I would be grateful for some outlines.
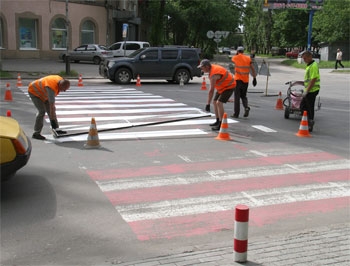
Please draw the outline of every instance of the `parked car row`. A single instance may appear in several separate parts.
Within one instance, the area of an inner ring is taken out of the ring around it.
[[[290,58],[291,59],[295,59],[300,58],[303,51],[295,50],[291,51],[286,53],[286,57]],[[314,58],[320,59],[320,54],[314,51],[311,51],[313,59]]]
[[[118,42],[111,45],[107,47],[107,46],[96,44],[85,44],[77,47],[71,51],[67,52],[64,52],[59,55],[59,59],[63,60],[65,62],[67,58],[67,54],[69,56],[69,60],[78,63],[81,61],[92,62],[95,64],[99,65],[104,59],[112,57],[122,57],[127,56],[139,49],[146,47],[150,47],[150,44],[148,42],[130,41],[123,42]]]

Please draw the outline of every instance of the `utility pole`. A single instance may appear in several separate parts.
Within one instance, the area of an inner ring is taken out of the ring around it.
[[[312,8],[309,12],[309,22],[308,33],[308,37],[307,50],[311,51],[311,45],[312,29],[313,19],[314,11]]]
[[[69,24],[68,9],[68,4],[69,0],[66,0],[66,26],[67,30],[66,43],[66,58],[65,56],[66,62],[66,75],[70,75],[70,66],[69,49]]]

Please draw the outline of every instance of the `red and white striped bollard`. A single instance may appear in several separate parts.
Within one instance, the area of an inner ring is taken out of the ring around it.
[[[245,205],[237,205],[235,211],[234,235],[234,260],[237,262],[245,262],[247,261],[248,239],[248,234],[249,212],[249,207]]]

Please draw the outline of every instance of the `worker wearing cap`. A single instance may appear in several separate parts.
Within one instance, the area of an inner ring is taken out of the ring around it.
[[[50,75],[31,82],[28,87],[28,92],[31,99],[38,111],[35,122],[34,128],[33,139],[45,140],[46,138],[41,135],[45,113],[47,113],[50,120],[51,126],[58,133],[63,134],[67,132],[59,129],[56,113],[55,102],[55,98],[60,92],[64,92],[70,88],[70,81],[65,79],[60,76],[56,75]]]
[[[220,130],[222,120],[224,113],[224,109],[223,104],[227,102],[232,95],[235,87],[236,87],[236,83],[234,79],[232,74],[225,68],[219,65],[213,64],[207,59],[203,59],[198,67],[205,73],[209,73],[210,87],[208,94],[207,104],[205,108],[206,111],[210,112],[210,104],[213,99],[213,103],[216,119],[215,123],[211,124],[213,130]],[[214,91],[216,88],[216,93],[214,97]]]
[[[300,104],[300,109],[302,112],[307,111],[308,120],[309,132],[312,132],[314,124],[314,117],[315,101],[320,89],[320,75],[318,65],[313,59],[311,51],[304,51],[301,55],[303,60],[307,64],[305,73],[304,77],[304,81],[296,81],[291,85],[304,85],[304,90],[302,96],[302,100]]]
[[[235,74],[234,78],[237,84],[234,94],[234,113],[231,117],[237,118],[239,117],[240,109],[240,99],[242,99],[242,103],[245,109],[244,118],[249,116],[250,107],[248,106],[247,91],[249,83],[249,75],[251,71],[253,78],[253,86],[256,86],[257,83],[256,78],[256,72],[252,61],[250,57],[243,54],[244,52],[244,47],[241,46],[237,48],[237,55],[232,57],[232,61],[235,66]]]

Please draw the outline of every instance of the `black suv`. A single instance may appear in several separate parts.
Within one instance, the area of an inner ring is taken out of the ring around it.
[[[99,74],[119,84],[128,84],[133,79],[137,79],[138,74],[141,79],[164,79],[172,82],[181,83],[181,78],[186,85],[194,76],[201,77],[201,70],[196,67],[200,64],[200,59],[198,49],[194,48],[174,47],[147,47],[136,51],[127,57],[117,58],[109,58],[100,64],[99,70]]]

